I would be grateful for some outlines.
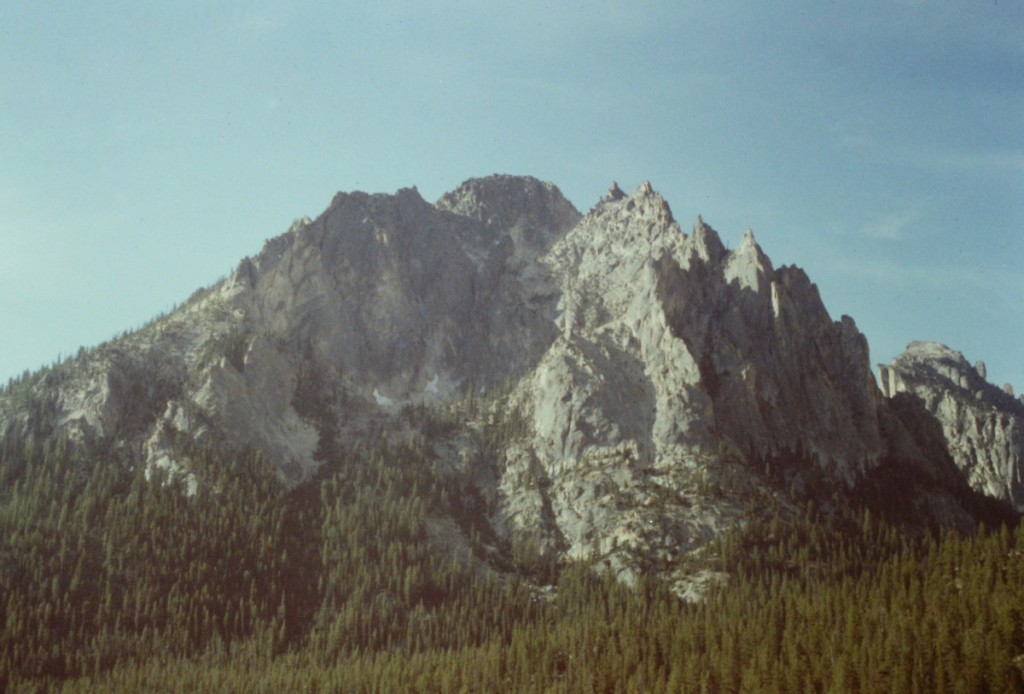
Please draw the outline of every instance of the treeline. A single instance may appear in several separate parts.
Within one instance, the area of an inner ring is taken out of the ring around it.
[[[6,444],[0,466],[0,689],[127,691],[438,691],[849,692],[1024,691],[1024,531],[1001,528],[969,538],[954,535],[910,537],[862,511],[779,513],[723,538],[707,551],[706,565],[732,576],[701,605],[685,605],[661,582],[650,577],[629,588],[577,564],[514,565],[515,548],[503,546],[486,523],[486,504],[459,477],[439,472],[427,451],[382,440],[335,454],[318,478],[294,490],[285,490],[257,455],[223,461],[197,452],[192,471],[198,482],[192,494],[186,480],[135,470],[121,462],[87,463],[63,448]],[[455,517],[459,532],[440,519]],[[531,583],[513,577],[531,572]]]

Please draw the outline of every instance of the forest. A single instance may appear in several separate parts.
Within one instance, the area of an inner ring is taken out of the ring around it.
[[[288,490],[256,454],[224,458],[198,450],[193,458],[194,489],[180,476],[168,476],[113,457],[96,462],[59,441],[41,447],[8,435],[0,455],[0,691],[493,692],[1024,692],[1024,530],[1003,525],[965,536],[949,532],[909,531],[862,504],[833,505],[827,512],[811,501],[799,512],[772,511],[714,542],[700,561],[731,577],[699,604],[683,603],[654,575],[627,586],[581,562],[568,564],[522,548],[504,547],[485,522],[482,499],[456,479],[438,475],[425,447],[372,436],[347,451],[335,450],[316,478]],[[475,555],[485,557],[487,545],[501,549],[488,566],[464,560],[431,542],[430,524],[442,517],[455,518]]]

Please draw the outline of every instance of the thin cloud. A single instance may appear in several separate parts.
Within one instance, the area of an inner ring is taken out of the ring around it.
[[[926,151],[918,154],[917,159],[930,165],[957,170],[1002,169],[1024,171],[1024,151],[1004,150],[1006,151],[974,151],[966,152],[944,151]]]
[[[1019,298],[1022,283],[1019,274],[1013,270],[990,266],[944,264],[940,265],[926,265],[910,260],[887,257],[875,257],[867,259],[853,260],[849,257],[836,257],[819,262],[815,270],[831,275],[850,278],[888,288],[894,291],[944,291],[954,287],[987,297],[989,309],[997,308],[1019,312]]]
[[[257,42],[281,28],[285,22],[280,8],[263,8],[253,10],[240,17],[234,24],[234,34],[243,41],[252,42]]]
[[[899,241],[905,239],[922,216],[921,208],[916,205],[907,209],[885,215],[873,220],[861,227],[860,233],[870,238],[894,241]]]
[[[878,125],[867,119],[860,122],[848,119],[833,124],[833,139],[838,147],[882,163],[910,165],[922,168],[958,171],[1001,170],[1011,172],[1024,172],[1024,150],[1013,148],[998,149],[992,148],[953,149],[948,147],[912,145],[879,137],[870,131]]]

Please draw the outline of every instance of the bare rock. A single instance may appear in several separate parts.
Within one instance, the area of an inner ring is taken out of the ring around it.
[[[900,393],[912,394],[941,425],[949,452],[973,488],[982,493],[1011,502],[1019,508],[1024,507],[1024,484],[1021,479],[1024,462],[1024,406],[1009,393],[987,382],[984,377],[985,369],[971,366],[961,353],[935,342],[912,342],[906,351],[881,370],[884,394],[891,398]]]

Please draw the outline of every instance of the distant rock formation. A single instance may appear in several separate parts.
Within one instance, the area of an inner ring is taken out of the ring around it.
[[[961,353],[935,342],[914,342],[889,365],[879,365],[881,387],[884,395],[891,398],[900,393],[908,393],[916,397],[941,424],[949,451],[973,488],[990,496],[1006,500],[1024,511],[1024,483],[1021,476],[1024,463],[1024,403],[1013,397],[1012,386],[1000,388],[986,381],[987,372],[983,361],[972,367]]]

